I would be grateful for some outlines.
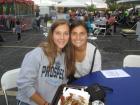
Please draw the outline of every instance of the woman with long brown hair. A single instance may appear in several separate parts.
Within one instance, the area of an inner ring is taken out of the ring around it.
[[[77,20],[73,21],[73,22],[70,27],[70,33],[71,39],[70,39],[72,44],[74,48],[73,54],[75,59],[75,67],[76,67],[74,75],[70,78],[69,82],[71,82],[77,78],[79,78],[88,74],[89,73],[101,70],[101,55],[99,50],[96,46],[92,44],[87,41],[88,35],[87,29],[86,25],[84,21]]]
[[[53,23],[49,32],[47,39],[36,48],[26,54],[25,58],[24,58],[18,78],[17,83],[18,87],[17,100],[18,105],[48,105],[52,100],[58,87],[62,84],[67,82],[67,77],[73,73],[74,69],[74,64],[72,56],[71,56],[69,38],[70,38],[69,31],[69,22],[68,24],[66,20],[57,20],[57,21]]]

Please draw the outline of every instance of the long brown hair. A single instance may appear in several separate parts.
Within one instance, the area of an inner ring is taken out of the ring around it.
[[[71,54],[70,53],[71,57],[70,56],[72,63],[73,64],[71,64],[73,68],[70,74],[71,75],[73,76],[76,70],[75,64],[76,62],[76,57],[75,50],[76,50],[73,45],[71,41],[71,35],[70,36],[70,41],[71,43],[70,44],[71,52],[70,50]],[[77,20],[76,20],[72,22],[70,26],[70,34],[73,30],[74,29],[79,26],[81,26],[85,28],[86,32],[87,32],[86,24],[85,21]]]
[[[71,42],[71,34],[70,37],[69,41],[67,45],[67,47],[65,47],[65,53],[66,51],[65,56],[65,60],[67,71],[67,76],[68,78],[74,75],[76,69],[75,64],[75,57],[74,48]]]
[[[55,44],[53,40],[53,33],[56,28],[61,25],[65,25],[64,24],[68,25],[69,28],[69,24],[66,20],[62,19],[58,19],[60,20],[56,20],[52,25],[50,29],[46,40],[40,44],[40,48],[41,46],[44,52],[47,56],[49,61],[49,63],[48,67],[51,68],[52,64],[53,65],[58,52],[57,50],[57,46]],[[74,54],[70,52],[74,50],[71,50],[71,46],[72,48],[70,41],[69,41],[67,45],[62,49],[63,50],[61,51],[65,53],[65,65],[67,66],[65,66],[67,78],[70,74],[71,75],[75,68],[75,66],[73,62],[74,59],[73,56],[70,55]]]

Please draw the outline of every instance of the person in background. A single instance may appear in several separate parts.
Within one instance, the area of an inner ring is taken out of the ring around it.
[[[32,29],[36,31],[38,31],[38,28],[36,19],[33,19],[32,25]]]
[[[40,30],[41,18],[39,14],[36,18],[36,22],[38,30],[39,31]]]
[[[71,54],[69,46],[70,45],[69,40],[70,35],[69,34],[69,25],[66,20],[61,19],[63,20],[56,20],[52,25],[47,38],[45,42],[41,43],[38,47],[26,54],[24,60],[23,60],[20,72],[18,76],[17,83],[18,88],[17,99],[17,105],[49,105],[49,103],[51,103],[54,96],[58,87],[62,84],[67,82],[67,77],[74,71],[75,67],[73,62],[69,62],[69,61],[73,61],[70,54]]]
[[[106,28],[108,29],[106,29],[108,34],[112,34],[110,33],[114,34],[116,31],[116,19],[114,15],[115,14],[110,14],[112,15],[108,17],[107,24]],[[110,29],[111,29],[111,30],[110,31]]]
[[[20,42],[21,40],[21,23],[19,19],[17,19],[15,27],[15,32],[17,36],[17,42]]]
[[[49,18],[48,14],[45,14],[44,21],[46,27],[47,27],[47,23],[49,19]]]
[[[89,14],[87,18],[86,23],[87,30],[89,34],[90,35],[94,35],[92,34],[93,32],[93,27],[92,26],[93,22],[91,14]]]
[[[101,70],[101,55],[98,49],[96,50],[95,50],[96,48],[97,47],[92,44],[88,42],[87,41],[88,35],[87,35],[88,33],[86,27],[86,23],[83,21],[73,21],[73,22],[70,27],[71,41],[74,48],[73,54],[75,58],[75,64],[76,70],[74,76],[71,76],[69,82],[70,83],[77,78],[79,78],[88,74],[88,73],[97,71]],[[92,66],[93,64],[93,68]]]

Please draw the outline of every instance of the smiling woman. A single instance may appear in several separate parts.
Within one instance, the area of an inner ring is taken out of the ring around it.
[[[71,57],[69,53],[70,53],[69,48],[70,50],[69,43],[69,25],[67,21],[63,19],[55,21],[52,25],[49,31],[48,36],[46,40],[40,44],[40,46],[34,49],[28,53],[26,54],[21,67],[21,70],[18,76],[17,84],[18,88],[17,99],[18,104],[16,105],[50,105],[47,103],[51,103],[57,89],[60,85],[67,82],[67,78],[70,74],[72,71],[73,67],[72,62],[67,62],[69,61],[73,61],[68,57]]]
[[[101,55],[99,51],[96,47],[97,46],[92,45],[91,43],[87,42],[88,35],[86,25],[84,21],[79,21],[75,20],[77,21],[73,21],[70,27],[71,41],[74,48],[74,54],[73,54],[75,57],[75,62],[76,70],[74,76],[73,74],[74,78],[78,78],[87,74],[91,72],[95,72],[96,71],[101,70]],[[71,80],[70,81],[71,83]]]

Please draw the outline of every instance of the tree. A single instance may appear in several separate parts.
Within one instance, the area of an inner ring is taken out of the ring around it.
[[[118,7],[118,3],[117,5],[116,0],[106,0],[107,5],[108,3],[108,8],[112,11],[116,10]]]
[[[87,6],[87,10],[90,12],[95,12],[96,8],[96,6],[92,4],[93,5]]]

